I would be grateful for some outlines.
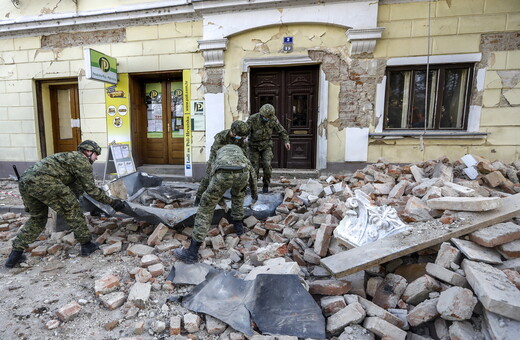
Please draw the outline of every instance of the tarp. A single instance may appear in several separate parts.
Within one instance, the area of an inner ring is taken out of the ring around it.
[[[257,325],[260,332],[267,334],[273,334],[295,336],[302,338],[326,339],[325,329],[326,323],[322,311],[313,298],[301,284],[298,275],[281,274],[283,275],[260,274],[253,280],[243,280],[236,277],[230,272],[210,272],[206,277],[205,281],[195,287],[192,292],[183,298],[182,305],[192,311],[205,313],[225,322],[236,330],[250,336],[254,334],[251,324],[251,319]]]

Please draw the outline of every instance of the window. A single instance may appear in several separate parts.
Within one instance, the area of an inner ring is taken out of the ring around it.
[[[426,66],[414,67],[392,67],[387,69],[384,128],[385,130],[398,129],[458,130],[463,130],[467,128],[467,120],[471,86],[474,64],[451,64],[449,65],[430,65],[428,78],[426,75]]]

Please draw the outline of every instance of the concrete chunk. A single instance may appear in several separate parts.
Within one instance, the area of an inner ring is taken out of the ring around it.
[[[424,301],[428,297],[431,292],[436,291],[440,291],[441,287],[439,283],[435,279],[428,275],[424,275],[410,283],[407,287],[403,294],[402,299],[406,302],[410,304],[415,305]]]
[[[501,264],[502,262],[500,255],[496,250],[484,247],[477,244],[471,241],[469,241],[453,238],[451,241],[455,244],[468,259],[487,263],[494,264]]]
[[[385,336],[389,337],[394,340],[405,340],[407,332],[399,328],[380,318],[376,317],[366,317],[362,327],[364,327],[375,334],[381,337]]]
[[[501,198],[495,197],[443,197],[432,199],[427,201],[428,206],[432,209],[443,210],[470,211],[486,211],[495,209],[501,206]]]
[[[460,251],[447,242],[443,242],[441,245],[436,257],[435,264],[439,265],[446,268],[450,268],[452,262],[458,264],[460,260]]]
[[[417,326],[423,323],[433,320],[440,315],[437,309],[437,305],[439,298],[435,298],[433,299],[425,300],[410,311],[407,317],[409,324],[413,327]]]
[[[466,274],[469,283],[473,289],[479,300],[486,309],[497,314],[519,321],[520,321],[520,292],[512,282],[507,277],[505,273],[487,264],[475,262],[465,259],[462,263],[462,267]]]
[[[502,255],[508,259],[515,258],[520,258],[520,240],[516,240],[511,242],[503,244],[497,247],[497,249]]]
[[[459,321],[471,318],[474,308],[478,301],[471,290],[455,286],[443,291],[440,295],[437,305],[437,310],[443,319],[455,321],[453,320]]]
[[[397,327],[401,328],[405,327],[405,323],[401,319],[370,301],[361,297],[357,297],[359,302],[364,308],[368,316],[380,318],[392,324]]]
[[[489,332],[493,339],[508,340],[517,340],[519,336],[520,332],[520,321],[513,320],[499,315],[491,312],[484,309],[483,312],[484,320],[484,324]]]
[[[466,286],[467,282],[465,277],[452,271],[441,266],[437,265],[433,263],[428,263],[426,267],[426,272],[430,275],[440,280],[456,286]]]
[[[128,301],[132,302],[135,306],[142,309],[145,308],[145,305],[149,298],[151,289],[151,284],[149,283],[145,283],[137,282],[131,287],[130,292],[128,297]]]
[[[504,223],[501,223],[476,231],[470,234],[470,240],[480,245],[487,247],[493,247],[519,239],[520,239],[520,226],[512,222],[508,222]]]
[[[327,319],[327,323],[326,328],[328,332],[334,335],[340,334],[347,325],[352,324],[357,324],[361,322],[366,317],[366,313],[361,304],[357,303],[352,303],[347,306],[334,314]]]
[[[449,328],[449,333],[450,339],[460,339],[483,340],[484,336],[475,329],[470,322],[466,321],[455,321]]]

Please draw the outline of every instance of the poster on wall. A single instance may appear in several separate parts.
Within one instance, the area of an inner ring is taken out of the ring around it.
[[[116,85],[105,84],[105,103],[106,113],[107,135],[108,142],[124,143],[130,145],[131,136],[130,121],[130,106],[129,95],[128,74],[120,74],[119,81]]]
[[[184,122],[183,126],[184,130],[184,156],[185,160],[184,164],[185,168],[185,176],[190,177],[192,176],[192,141],[191,118],[190,110],[191,86],[191,74],[190,70],[183,70],[183,96],[184,118]]]
[[[192,130],[195,131],[205,131],[205,108],[204,101],[192,101],[192,109],[191,113],[192,117]]]

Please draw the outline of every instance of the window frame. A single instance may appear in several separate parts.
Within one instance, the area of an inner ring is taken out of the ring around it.
[[[448,131],[459,132],[463,132],[468,130],[468,124],[472,92],[476,71],[476,62],[465,62],[463,63],[438,63],[429,65],[429,71],[437,71],[435,97],[432,103],[431,95],[425,99],[433,104],[434,123],[432,128],[426,128],[428,132]],[[387,66],[385,70],[385,80],[386,78],[383,111],[383,121],[382,132],[395,132],[407,130],[418,131],[425,130],[424,127],[413,127],[411,122],[413,103],[413,95],[416,84],[414,75],[418,71],[426,72],[428,66],[424,64],[412,65]],[[446,72],[451,69],[467,69],[467,78],[465,81],[465,88],[463,102],[462,122],[461,127],[440,127],[442,102],[445,90],[445,84],[444,84]],[[410,99],[407,105],[406,112],[406,127],[390,128],[386,126],[390,93],[390,73],[404,71],[410,72],[410,84],[407,90]],[[430,107],[429,103],[426,107]]]

